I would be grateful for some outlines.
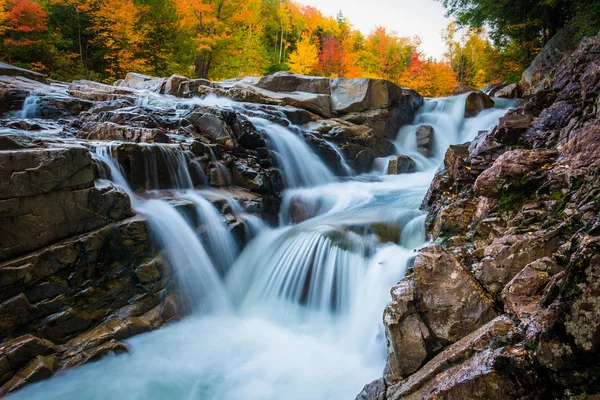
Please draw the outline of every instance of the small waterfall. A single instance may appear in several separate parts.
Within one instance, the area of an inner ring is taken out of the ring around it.
[[[311,187],[321,185],[335,181],[335,177],[332,173],[319,158],[316,154],[314,154],[305,142],[285,127],[272,123],[264,119],[255,117],[247,118],[255,125],[257,129],[262,130],[267,136],[271,148],[277,155],[277,162],[283,174],[285,182],[287,187]]]
[[[23,119],[27,119],[40,118],[41,114],[40,107],[40,98],[35,92],[31,92],[26,98],[23,104],[20,117]]]
[[[351,177],[355,175],[354,170],[350,167],[345,158],[343,154],[337,146],[333,143],[329,141],[325,141],[327,144],[329,146],[337,153],[341,161],[342,168],[345,176]]]
[[[168,259],[176,271],[176,275],[180,285],[185,291],[187,301],[196,313],[221,312],[228,310],[229,300],[215,267],[200,240],[190,225],[177,210],[166,202],[161,200],[149,200],[136,203],[136,210],[147,218],[154,234],[168,252]]]
[[[135,189],[142,188],[148,190],[171,189],[191,189],[199,185],[206,185],[206,177],[202,167],[191,151],[184,149],[177,145],[153,144],[144,143],[136,144],[124,144],[115,142],[110,144],[100,143],[94,144],[96,153],[105,163],[109,157],[113,165],[117,166],[122,176],[126,179],[127,185]]]
[[[229,301],[222,282],[212,261],[199,238],[189,222],[174,207],[164,200],[144,200],[134,194],[123,174],[123,170],[114,157],[112,151],[116,145],[111,144],[96,147],[96,156],[110,168],[110,177],[113,182],[127,192],[131,199],[132,207],[147,218],[154,234],[166,250],[170,262],[175,270],[180,285],[184,290],[186,297],[191,309],[197,313],[224,311],[229,309]],[[201,214],[202,219],[211,223],[217,216]],[[201,203],[192,193],[189,197]]]
[[[207,249],[213,262],[221,276],[225,276],[229,269],[234,263],[239,253],[240,249],[233,236],[224,223],[223,218],[214,205],[204,198],[191,191],[180,193],[182,198],[192,201],[195,205],[199,223],[204,226],[204,232],[207,237]]]

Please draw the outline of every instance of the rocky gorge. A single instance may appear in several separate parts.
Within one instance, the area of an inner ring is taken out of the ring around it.
[[[561,49],[562,61],[538,61],[519,85],[492,88],[488,93],[463,88],[450,99],[425,99],[414,91],[383,80],[310,77],[285,73],[217,82],[178,76],[159,78],[132,73],[112,86],[90,81],[54,82],[37,73],[0,63],[0,394],[18,398],[241,398],[337,399],[355,395],[367,381],[383,376],[365,387],[357,399],[450,398],[587,398],[600,392],[597,363],[600,340],[597,237],[600,224],[598,168],[600,36],[583,39],[577,48]],[[178,360],[143,358],[162,349]],[[135,394],[113,374],[126,375],[135,385]],[[317,361],[327,368],[304,372]],[[312,393],[293,392],[314,384]],[[152,363],[153,373],[142,369]]]

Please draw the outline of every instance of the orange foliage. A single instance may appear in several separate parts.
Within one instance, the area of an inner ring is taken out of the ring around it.
[[[423,60],[423,56],[419,53],[415,53],[412,58],[411,63],[398,82],[400,85],[412,88],[424,96],[429,97],[434,97],[447,96],[451,94],[453,89],[458,83],[456,75],[447,63],[428,60]]]

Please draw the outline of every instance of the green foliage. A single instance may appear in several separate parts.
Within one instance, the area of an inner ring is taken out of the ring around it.
[[[600,0],[505,0],[501,1],[493,0],[438,0],[447,8],[448,14],[455,17],[459,25],[477,28],[489,27],[491,38],[499,49],[506,50],[511,59],[519,62],[522,69],[526,68],[547,41],[555,35],[557,31],[568,24],[572,24],[577,27],[579,37],[598,34],[600,27]]]

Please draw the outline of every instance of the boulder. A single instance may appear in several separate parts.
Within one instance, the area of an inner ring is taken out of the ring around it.
[[[395,104],[405,103],[408,104],[422,104],[422,97],[412,90],[408,89],[404,89],[386,80],[362,78],[347,79],[345,78],[337,78],[331,81],[331,96],[332,110],[340,114],[345,114],[355,112],[360,112],[375,108],[385,108]]]
[[[544,289],[550,281],[552,277],[562,271],[563,269],[550,258],[545,257],[528,264],[503,288],[501,295],[505,311],[522,319],[526,314],[535,312],[538,304],[542,297]]]
[[[497,91],[493,94],[494,97],[514,99],[520,98],[522,96],[522,92],[520,87],[518,84],[514,83],[515,84],[510,84],[503,87]]]
[[[396,106],[389,106],[391,107],[370,109],[365,111],[346,114],[340,116],[341,119],[356,125],[364,125],[371,128],[387,137],[388,139],[393,140],[397,137],[400,128],[412,121],[419,106],[404,108]]]
[[[397,155],[393,156],[389,159],[387,173],[389,175],[393,175],[416,172],[417,168],[416,167],[416,163],[410,157],[403,155]]]
[[[209,138],[213,141],[232,146],[232,139],[233,133],[228,125],[223,120],[212,114],[204,113],[206,114],[194,113],[186,117],[197,130],[200,136]]]
[[[453,89],[452,94],[453,96],[457,96],[459,95],[477,91],[477,89],[475,89],[469,86],[463,84],[459,84]]]
[[[256,85],[259,88],[275,92],[300,92],[317,94],[330,95],[330,79],[328,78],[315,77],[302,75],[292,74],[291,73],[282,71],[268,76],[261,77]]]
[[[197,93],[200,87],[212,88],[213,86],[210,81],[203,79],[191,79],[178,74],[174,74],[166,80],[162,88],[162,93],[172,95],[178,97],[189,97]]]
[[[434,130],[432,126],[426,125],[422,125],[418,127],[416,132],[417,142],[418,151],[425,157],[431,157],[433,154],[433,150]]]
[[[510,113],[500,119],[497,126],[493,129],[491,133],[498,143],[510,145],[514,145],[518,143],[525,132],[531,127],[534,117],[529,114],[524,114]]]
[[[416,298],[415,280],[410,278],[403,280],[391,290],[392,299],[384,311],[384,322],[387,341],[388,363],[391,372],[394,376],[401,377],[408,376],[418,370],[431,352],[432,335],[417,311]]]
[[[151,92],[161,93],[164,83],[165,85],[166,78],[159,78],[133,72],[129,72],[124,79],[116,81],[113,86],[132,88],[130,89],[153,91]]]
[[[465,102],[465,109],[464,118],[471,118],[476,116],[484,110],[489,109],[494,107],[494,101],[487,95],[482,92],[477,91],[471,93],[466,97]]]
[[[384,157],[390,155],[394,149],[393,143],[386,138],[382,133],[375,131],[367,126],[356,125],[339,119],[331,119],[311,122],[302,126],[303,130],[324,138],[335,143],[345,156],[348,163],[356,172],[366,172],[370,170],[374,159],[377,157]]]
[[[420,314],[427,320],[431,332],[437,340],[443,344],[455,342],[494,318],[497,314],[492,299],[481,287],[466,268],[456,257],[437,246],[433,246],[420,252],[415,260],[414,273],[417,292],[416,300]]]
[[[4,63],[0,62],[0,75],[12,77],[22,77],[48,85],[51,83],[43,74],[36,72],[17,67]]]
[[[37,382],[51,377],[54,373],[58,365],[56,358],[52,356],[37,356],[17,373],[13,378],[1,387],[0,394],[7,394],[19,389],[29,384]]]

